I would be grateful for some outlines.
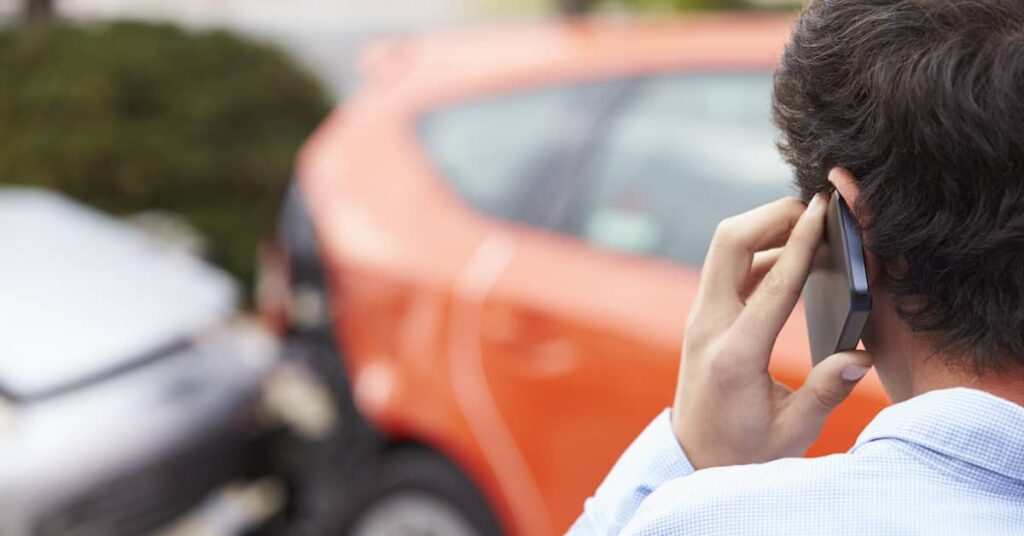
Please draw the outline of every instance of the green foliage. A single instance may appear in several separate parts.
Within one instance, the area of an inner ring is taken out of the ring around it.
[[[792,10],[797,8],[801,5],[801,0],[552,0],[551,4],[563,13],[576,14],[601,11],[602,9],[623,10],[644,13],[664,13],[709,10],[763,9],[784,10]],[[528,4],[525,0],[504,0],[508,3]]]
[[[34,185],[56,189],[97,207],[123,214],[154,207],[179,213],[211,240],[211,257],[245,281],[251,282],[255,245],[260,234],[269,227],[288,180],[296,148],[329,110],[322,86],[275,48],[246,41],[222,31],[189,32],[169,25],[115,23],[95,26],[52,24],[17,26],[0,31],[0,183]]]
[[[751,7],[751,3],[747,0],[625,0],[618,3],[640,10],[663,11],[720,10],[725,10],[747,8]]]

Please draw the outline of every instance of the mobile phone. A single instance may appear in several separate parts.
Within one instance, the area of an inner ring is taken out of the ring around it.
[[[831,354],[842,351],[855,349],[861,336],[871,304],[863,250],[859,230],[849,208],[838,192],[833,192],[827,210],[825,236],[816,253],[812,268],[803,290],[803,298],[810,344],[812,363],[816,365]]]

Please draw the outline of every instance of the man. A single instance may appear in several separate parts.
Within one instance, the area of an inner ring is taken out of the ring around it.
[[[686,330],[677,394],[672,408],[654,420],[622,456],[570,532],[579,534],[1024,534],[1024,0],[815,0],[801,17],[775,79],[774,110],[786,158],[795,166],[798,185],[809,205],[785,199],[722,222],[706,257],[700,288]],[[866,352],[846,352],[831,356],[812,370],[804,386],[795,392],[773,381],[766,368],[775,338],[798,299],[823,229],[827,193],[835,189],[850,204],[862,229],[873,302],[863,339]],[[798,458],[816,438],[826,417],[873,364],[895,405],[878,414],[848,453],[813,459]]]

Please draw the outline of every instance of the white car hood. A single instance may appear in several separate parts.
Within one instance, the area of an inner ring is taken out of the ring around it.
[[[229,277],[195,258],[160,245],[132,227],[52,193],[31,189],[0,188],[0,391],[18,399],[42,395],[130,363],[199,332],[231,315],[236,306],[237,287]]]

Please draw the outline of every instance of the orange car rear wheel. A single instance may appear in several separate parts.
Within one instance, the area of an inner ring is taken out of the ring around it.
[[[344,506],[343,518],[336,521],[341,533],[356,536],[418,534],[429,536],[487,536],[503,534],[499,524],[477,487],[447,458],[427,448],[416,445],[400,445],[383,452],[363,468],[352,484],[352,489],[360,491],[351,497],[355,501]]]

